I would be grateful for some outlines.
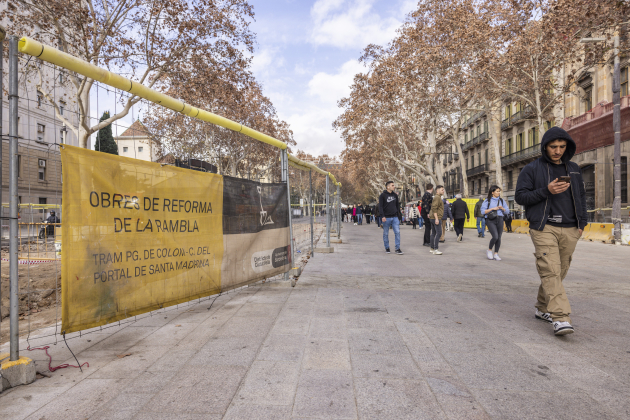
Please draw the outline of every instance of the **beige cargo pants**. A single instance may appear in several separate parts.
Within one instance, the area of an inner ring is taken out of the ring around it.
[[[572,255],[580,236],[579,230],[575,227],[571,228],[565,228],[546,225],[543,231],[530,229],[530,235],[535,248],[536,265],[541,281],[537,298],[536,308],[542,312],[550,313],[553,321],[564,321],[571,322],[570,318],[571,308],[563,285],[563,281],[567,274],[572,260]]]

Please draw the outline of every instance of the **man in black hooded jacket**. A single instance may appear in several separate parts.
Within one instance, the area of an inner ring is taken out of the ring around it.
[[[530,235],[535,247],[536,264],[541,280],[537,299],[535,316],[539,319],[552,323],[555,335],[564,335],[574,332],[570,318],[571,308],[562,283],[568,272],[574,250],[587,222],[585,190],[580,167],[570,160],[575,154],[576,144],[566,131],[558,127],[553,127],[544,134],[541,143],[542,156],[524,167],[518,178],[515,194],[515,201],[524,206],[526,215],[530,228]]]

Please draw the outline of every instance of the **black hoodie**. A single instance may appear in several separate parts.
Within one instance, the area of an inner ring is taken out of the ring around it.
[[[398,196],[395,192],[391,192],[391,193],[386,190],[385,189],[379,198],[379,212],[382,217],[390,218],[395,217],[401,218],[399,202]]]
[[[515,193],[515,201],[524,206],[527,219],[530,223],[530,228],[542,231],[547,222],[557,226],[573,226],[583,229],[587,223],[586,205],[584,184],[580,168],[576,163],[570,161],[576,150],[576,144],[566,131],[558,127],[553,127],[544,134],[541,143],[542,156],[538,159],[525,166],[519,175]],[[562,159],[563,164],[555,165],[548,157],[546,151],[547,144],[558,139],[567,140],[567,147]],[[548,186],[555,178],[568,174],[571,178],[571,186],[565,193],[554,195],[549,191]],[[549,220],[550,214],[554,220],[553,216],[562,216],[562,220],[557,222]]]

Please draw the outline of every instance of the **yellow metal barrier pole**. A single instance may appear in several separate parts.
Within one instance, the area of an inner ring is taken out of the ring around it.
[[[18,48],[20,52],[30,55],[93,79],[106,85],[126,91],[142,98],[188,116],[220,126],[246,135],[252,138],[283,150],[287,149],[287,144],[279,140],[221,116],[212,113],[189,105],[181,101],[119,75],[49,46],[44,45],[27,37],[22,37],[19,42]]]

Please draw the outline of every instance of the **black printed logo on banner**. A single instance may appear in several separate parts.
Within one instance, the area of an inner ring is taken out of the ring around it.
[[[275,248],[272,254],[272,264],[273,268],[277,268],[289,264],[289,253],[288,246],[284,246],[286,247]]]
[[[266,184],[238,178],[224,177],[223,200],[223,234],[257,233],[264,230],[284,228],[288,226],[288,207],[285,184]]]

